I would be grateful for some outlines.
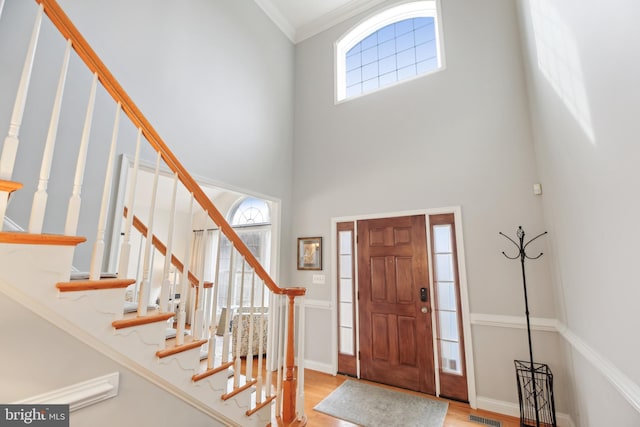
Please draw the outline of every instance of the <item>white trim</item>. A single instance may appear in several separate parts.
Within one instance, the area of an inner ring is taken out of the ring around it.
[[[475,370],[474,366],[473,347],[469,309],[469,300],[467,284],[466,267],[464,252],[464,241],[460,206],[446,207],[372,214],[338,217],[331,218],[331,271],[335,272],[337,267],[337,260],[333,256],[336,252],[335,236],[338,222],[355,222],[355,233],[357,237],[357,220],[363,220],[418,215],[424,215],[428,229],[428,215],[453,213],[455,222],[456,242],[458,250],[458,258],[462,322],[465,346],[464,350],[466,362],[469,405],[473,408],[477,408],[476,395]],[[334,306],[332,313],[332,327],[331,336],[333,372],[337,372],[337,311]],[[331,286],[331,302],[336,301],[337,285],[336,275],[332,274],[330,282]],[[356,316],[358,322],[358,304],[355,304]],[[356,291],[358,285],[356,273]],[[357,324],[357,335],[359,332],[359,325]],[[358,377],[359,375],[359,360],[358,362]],[[356,339],[357,346],[360,339]],[[358,268],[356,264],[356,272]]]
[[[594,349],[573,332],[563,323],[558,321],[557,324],[557,329],[560,335],[592,365],[598,371],[614,386],[636,411],[640,412],[640,386],[619,369],[609,360]]]
[[[89,333],[43,304],[27,296],[17,289],[0,279],[0,291],[15,301],[52,324],[73,336],[95,350],[130,370],[135,374],[146,379],[153,384],[187,403],[197,410],[226,425],[241,427],[233,421],[179,388],[162,377],[150,371],[138,363],[128,358],[118,351],[106,344],[97,337]]]
[[[29,398],[14,402],[14,404],[64,404],[69,405],[70,412],[95,404],[107,399],[117,396],[119,387],[119,372],[115,372],[110,374],[79,383]]]
[[[502,401],[481,396],[477,396],[477,400],[479,409],[510,416],[518,418],[520,417],[519,406],[517,403]],[[570,415],[556,412],[556,420],[559,427],[576,427]]]
[[[334,305],[330,301],[322,300],[309,299],[305,299],[305,307],[315,309],[332,310]]]
[[[338,250],[336,238],[337,234],[337,222],[332,217],[331,224],[331,234],[329,238],[330,244],[330,252],[329,256],[331,272],[331,276],[329,279],[331,298],[329,302],[332,306],[331,315],[331,336],[330,334],[331,367],[330,374],[335,375],[338,369],[338,353],[339,349],[338,342],[339,338],[338,333],[338,308],[337,304],[338,298],[337,290],[338,284],[335,272],[337,271],[338,263],[336,255]],[[359,377],[359,358],[356,356],[356,375]],[[358,330],[356,325],[356,355],[357,355]],[[357,274],[355,274],[354,285],[356,285],[357,279]],[[357,304],[354,304],[354,310],[358,310],[357,309]],[[354,313],[357,323],[357,311]]]
[[[513,316],[475,313],[471,313],[470,316],[471,324],[474,325],[521,329],[526,329],[526,319],[522,316]],[[537,331],[558,332],[558,320],[551,318],[538,318],[532,317],[530,320],[531,329]]]
[[[471,408],[477,408],[477,394],[475,378],[475,365],[473,357],[473,339],[470,320],[470,309],[466,265],[465,249],[461,207],[453,207],[457,251],[459,282],[459,290],[460,294],[463,335],[465,346],[464,350],[465,354],[466,368],[468,387],[468,398]],[[440,4],[437,8],[440,9]]]
[[[434,370],[436,396],[440,396],[441,391],[440,386],[440,377],[438,374],[440,371],[440,355],[438,343],[438,333],[436,313],[434,307],[436,299],[435,290],[435,284],[433,280],[434,276],[434,267],[432,262],[433,258],[433,251],[431,245],[431,224],[428,214],[425,218],[426,241],[428,274],[429,292],[429,301],[431,301],[431,313],[432,331]]]
[[[294,43],[296,43],[296,30],[290,22],[276,6],[269,0],[254,0],[255,2],[264,12],[276,25],[285,35],[288,39]]]
[[[305,359],[304,362],[305,369],[308,369],[316,371],[321,372],[335,376],[336,372],[331,364],[328,364],[307,359]]]
[[[386,1],[387,0],[352,0],[308,23],[301,25],[296,31],[296,35],[294,43],[298,43],[316,35],[346,20],[370,9]]]

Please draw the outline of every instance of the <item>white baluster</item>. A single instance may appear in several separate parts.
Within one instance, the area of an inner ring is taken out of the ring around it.
[[[262,287],[261,292],[261,312],[259,328],[260,333],[259,334],[260,337],[258,345],[258,368],[256,389],[257,391],[257,396],[261,397],[263,395],[262,391],[263,387],[263,360],[264,346],[262,336],[264,332],[264,328],[266,319],[265,306],[265,289],[264,282],[260,281]],[[269,324],[271,330],[274,330],[272,324]],[[270,353],[268,357],[273,357]],[[262,402],[260,400],[258,403]],[[269,386],[270,388],[270,381]]]
[[[278,296],[272,292],[269,292],[269,328],[267,331],[267,368],[265,376],[265,383],[267,386],[265,395],[268,399],[271,395],[273,382],[273,371],[278,370],[278,356],[276,348],[276,334],[279,333],[280,329],[278,321],[279,312],[278,301]]]
[[[186,296],[190,290],[191,286],[190,282],[188,278],[191,253],[191,248],[193,244],[193,234],[192,232],[188,244],[185,249],[184,266],[182,274],[181,291],[181,298],[180,307],[177,318],[177,327],[176,344],[180,345],[184,344],[184,335],[186,320]],[[189,223],[188,230],[193,230],[193,218],[194,198],[193,193],[191,193],[189,215]]]
[[[32,34],[24,64],[11,119],[8,134],[5,139],[2,154],[0,158],[0,179],[10,180],[12,175],[16,155],[19,142],[18,138],[26,103],[35,54],[41,26],[43,11],[43,6],[40,4],[36,17]]]
[[[108,155],[107,168],[105,174],[105,180],[101,202],[96,241],[94,245],[91,262],[90,273],[90,280],[99,280],[103,261],[105,243],[104,241],[106,225],[106,219],[108,212],[112,178],[113,176],[113,166],[118,136],[121,106],[119,101],[117,105],[113,129],[110,150]]]
[[[240,376],[241,366],[241,348],[243,328],[243,307],[245,272],[246,261],[243,256],[242,263],[241,273],[240,294],[240,301],[237,318],[236,331],[236,352],[235,359],[234,382],[234,387],[239,387]]]
[[[134,212],[134,204],[138,171],[140,155],[140,151],[142,136],[142,131],[139,127],[137,138],[132,175],[130,181],[127,205],[128,211],[126,219],[123,240],[122,239],[118,270],[118,278],[127,278],[128,272],[130,252],[131,248],[130,237],[133,222]],[[121,213],[116,212],[116,216]]]
[[[170,277],[173,239],[176,204],[176,196],[177,190],[178,176],[176,173],[174,177],[172,194],[170,211],[169,222],[168,226],[169,226],[163,272],[163,279],[160,297],[160,311],[168,311],[169,293],[170,295],[171,285]]]
[[[97,72],[94,74],[83,130],[76,168],[72,192],[69,202],[67,217],[64,234],[68,236],[75,235],[77,231],[81,203],[81,199],[80,195],[81,191],[86,163],[86,159],[93,115],[98,78]]]
[[[143,254],[145,243],[145,236],[141,233],[138,235],[140,236],[138,244],[138,251],[137,256],[135,262],[136,269],[134,299],[135,302],[138,303],[138,295],[142,280],[142,274],[143,264],[142,262],[143,258]]]
[[[231,243],[230,252],[230,262],[228,280],[227,296],[226,309],[226,316],[225,320],[223,340],[222,357],[222,364],[229,362],[230,329],[230,324],[232,316],[231,308],[233,285],[234,261],[235,248]]]
[[[204,272],[205,256],[204,252],[206,236],[206,231],[203,229],[199,245],[199,254],[201,259],[197,261],[201,267],[198,270],[198,274],[199,280],[196,294],[197,296],[197,306],[194,305],[193,324],[193,333],[195,341],[203,338],[204,334],[204,313],[203,304],[205,296],[204,293]],[[205,217],[208,217],[208,214],[205,210]]]
[[[304,341],[305,333],[304,335],[305,323],[305,297],[302,296],[297,298],[299,302],[298,309],[298,320],[297,361],[298,359],[297,368],[297,384],[296,405],[297,419],[304,419]]]
[[[15,163],[19,142],[18,138],[26,103],[35,54],[40,31],[43,13],[43,5],[40,3],[36,17],[19,84],[13,111],[9,127],[8,134],[4,141],[2,152],[0,159],[0,180],[11,180]],[[0,196],[0,231],[2,229],[3,224],[8,202],[8,195],[4,194]]]
[[[283,364],[287,349],[288,324],[287,320],[288,304],[286,304],[286,296],[277,296],[278,312],[278,320],[277,331],[279,331],[279,336],[278,343],[280,344],[277,353],[277,379],[276,394],[278,397],[276,407],[276,414],[282,414],[282,403],[283,373]],[[283,299],[285,303],[283,308],[282,304]],[[269,393],[270,386],[267,392]]]
[[[252,272],[249,314],[248,346],[246,360],[251,362],[253,359],[254,331],[254,322],[255,312],[254,308],[255,300],[255,271]],[[247,363],[245,375],[247,379],[252,379],[253,372],[253,363]]]
[[[156,202],[161,155],[158,151],[154,174],[154,178],[148,217],[147,231],[143,264],[143,270],[142,283],[139,290],[138,307],[138,316],[147,316],[147,309],[149,302],[151,284],[150,279],[150,273],[152,262],[152,248],[155,206]]]
[[[216,353],[215,338],[217,332],[218,322],[217,312],[218,308],[219,273],[220,269],[220,260],[222,241],[222,233],[218,232],[216,263],[214,279],[214,291],[212,307],[212,324],[213,326],[210,331],[207,365],[207,369],[212,369],[214,365]]]
[[[30,233],[41,234],[44,220],[48,195],[47,190],[49,180],[55,145],[59,121],[62,102],[66,79],[71,49],[71,40],[68,40],[65,51],[57,89],[53,107],[47,136],[43,156],[37,190],[34,195],[29,225],[28,229]]]

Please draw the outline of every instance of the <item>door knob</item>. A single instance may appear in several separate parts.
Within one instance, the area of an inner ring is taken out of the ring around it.
[[[426,314],[427,312],[428,314],[428,308],[426,307],[422,307],[421,310],[421,312]]]

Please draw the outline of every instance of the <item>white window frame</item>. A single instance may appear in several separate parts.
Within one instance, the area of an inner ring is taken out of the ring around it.
[[[351,29],[334,43],[335,59],[335,100],[336,104],[384,89],[389,87],[443,70],[445,65],[442,31],[440,0],[424,0],[407,2],[378,11]],[[349,97],[346,96],[346,56],[347,52],[366,37],[384,27],[393,23],[417,17],[434,17],[434,22],[437,51],[438,67],[432,71],[401,80],[367,92]]]

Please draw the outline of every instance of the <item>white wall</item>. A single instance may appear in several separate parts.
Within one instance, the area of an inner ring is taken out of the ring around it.
[[[640,60],[635,53],[640,49],[640,31],[636,22],[640,12],[640,4],[626,1],[615,1],[604,4],[592,0],[555,2],[547,0],[521,0],[520,5],[525,37],[535,147],[544,194],[542,198],[554,263],[553,272],[559,317],[581,346],[568,353],[568,367],[573,367],[574,420],[578,426],[592,427],[605,425],[640,426],[640,366],[637,362],[640,346],[635,338],[640,325],[637,309],[640,291],[637,285],[635,265],[640,229],[635,225],[640,211],[640,200],[635,196],[640,173],[637,163],[640,151],[637,141],[640,129],[637,113],[640,109],[640,93],[637,82],[640,69]],[[628,396],[626,400],[620,390],[626,387]]]
[[[330,266],[330,218],[461,205],[471,312],[480,314],[525,316],[519,262],[505,260],[501,252],[512,248],[507,240],[498,235],[499,230],[512,236],[521,224],[531,237],[544,230],[540,198],[532,194],[532,186],[538,179],[530,132],[526,90],[523,73],[515,3],[508,0],[448,0],[442,2],[442,10],[446,64],[444,71],[337,105],[333,102],[333,43],[366,15],[355,17],[297,45],[296,50],[296,105],[294,163],[293,236],[324,236],[326,243],[324,248],[326,285],[311,285],[312,272],[294,272],[294,284],[308,287],[309,299],[330,302],[333,273]],[[517,403],[513,359],[528,356],[526,333],[522,329],[507,334],[473,328],[478,395]],[[546,256],[527,265],[531,314],[536,317],[555,318],[555,312],[548,270],[548,260]],[[331,363],[331,311],[314,308],[308,319],[307,357],[315,364],[325,366]],[[533,341],[537,361],[549,363],[556,369],[561,358],[552,338]],[[566,410],[566,396],[560,395],[557,399],[560,410]],[[545,239],[531,250],[547,250]],[[491,349],[501,349],[502,357],[496,360]],[[562,383],[564,379],[560,371],[556,381]]]
[[[289,221],[291,191],[293,114],[294,47],[252,0],[225,2],[190,0],[186,2],[117,0],[108,2],[63,0],[59,3],[177,157],[192,174],[233,188],[282,200],[283,221]],[[25,189],[10,205],[9,216],[26,228],[49,116],[65,43],[45,19],[37,52],[31,92],[21,135],[23,150],[18,156],[15,178],[25,183]],[[50,202],[51,217],[45,224],[45,231],[59,231],[64,221],[91,77],[76,57],[71,63],[60,128],[49,197],[66,201],[62,203]],[[14,96],[35,13],[35,2],[8,0],[0,23],[0,135],[6,135]],[[100,90],[89,149],[89,160],[83,192],[83,219],[78,233],[93,238],[96,232],[97,214],[108,146],[115,108],[104,91]],[[123,122],[118,152],[134,157],[135,128]],[[90,251],[80,250],[73,263],[79,268],[88,269]],[[152,163],[155,159],[150,148],[144,148],[142,157]],[[68,148],[73,155],[61,154]],[[283,243],[291,241],[286,234]]]
[[[192,426],[221,426],[225,425],[214,420],[106,357],[10,299],[0,292],[0,325],[0,338],[4,344],[0,359],[0,377],[3,385],[0,389],[0,401],[4,403],[15,402],[115,372],[120,372],[119,392],[116,397],[71,413],[70,426],[101,426],[161,425],[186,424]]]

